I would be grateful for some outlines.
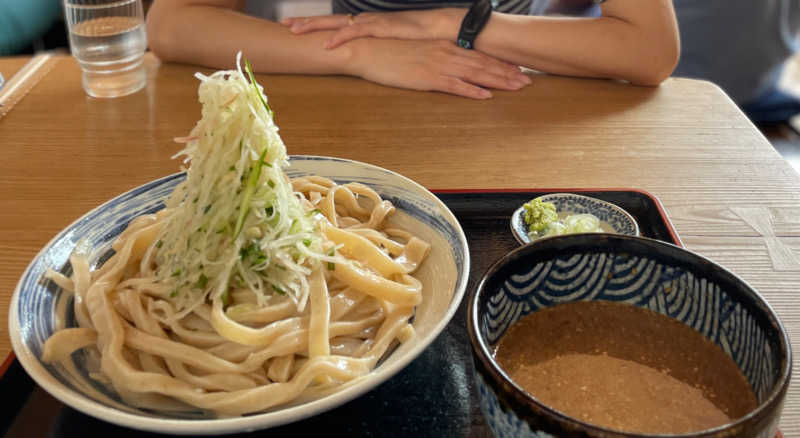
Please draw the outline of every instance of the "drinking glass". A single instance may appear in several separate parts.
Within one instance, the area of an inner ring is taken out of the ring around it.
[[[146,82],[146,74],[142,62],[147,45],[142,4],[141,0],[64,0],[64,7],[72,55],[76,58],[82,70],[82,85],[88,95],[95,97],[116,97],[131,94],[143,88]]]

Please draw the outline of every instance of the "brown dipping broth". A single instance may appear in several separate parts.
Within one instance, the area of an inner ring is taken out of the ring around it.
[[[751,387],[731,358],[717,346],[699,333],[679,321],[649,310],[626,304],[597,301],[566,303],[532,313],[519,320],[501,338],[494,353],[495,359],[512,380],[544,404],[582,421],[599,426],[626,432],[662,434],[677,434],[701,431],[725,424],[746,414],[758,405]]]

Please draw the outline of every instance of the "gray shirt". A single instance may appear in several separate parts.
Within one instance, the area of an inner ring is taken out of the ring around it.
[[[681,58],[674,75],[706,79],[718,84],[739,104],[747,103],[767,92],[776,85],[784,63],[796,50],[796,36],[800,26],[800,0],[674,0],[681,36]]]

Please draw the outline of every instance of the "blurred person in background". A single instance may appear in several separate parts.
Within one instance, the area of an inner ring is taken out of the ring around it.
[[[347,74],[394,87],[439,91],[475,98],[491,97],[490,89],[516,90],[530,83],[530,77],[521,73],[518,66],[561,75],[620,79],[641,85],[656,85],[671,74],[679,56],[678,32],[671,0],[582,0],[583,7],[599,3],[598,16],[577,18],[531,16],[532,0],[497,0],[487,15],[488,22],[473,43],[474,51],[457,45],[460,25],[473,1],[443,0],[422,3],[412,0],[332,0],[333,15],[276,22],[241,13],[243,2],[234,0],[157,0],[147,16],[149,47],[164,61],[193,63],[215,68],[230,68],[234,54],[241,50],[258,72],[269,73]],[[435,9],[409,10],[416,7],[426,7]]]
[[[800,113],[800,100],[796,97],[778,89],[778,83],[786,62],[797,51],[797,35],[800,28],[800,0],[673,0],[680,28],[681,58],[674,75],[708,80],[717,84],[737,103],[754,123],[775,123],[789,120],[794,115]]]
[[[62,23],[60,27],[58,25],[62,20],[61,0],[0,0],[0,56],[4,56],[29,53],[47,48],[51,45],[66,46],[66,33]],[[62,34],[54,36],[59,42],[51,43],[47,37],[49,32],[55,28],[60,28]]]

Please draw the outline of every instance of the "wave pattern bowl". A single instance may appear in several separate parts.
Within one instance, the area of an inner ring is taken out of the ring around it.
[[[562,303],[577,301],[615,301],[649,309],[675,319],[693,328],[717,345],[732,358],[744,375],[755,393],[758,406],[742,418],[717,428],[693,434],[668,436],[675,437],[725,437],[774,438],[791,374],[791,352],[787,334],[775,313],[759,294],[738,277],[708,259],[673,245],[646,238],[599,233],[570,235],[546,238],[514,250],[491,266],[469,299],[468,329],[473,352],[475,381],[482,411],[496,437],[656,437],[652,435],[618,432],[585,423],[544,405],[513,382],[493,358],[494,347],[509,327],[529,313]]]
[[[70,274],[68,257],[80,240],[85,239],[98,256],[89,262],[95,267],[108,256],[112,241],[123,231],[132,218],[163,209],[163,201],[184,177],[183,173],[168,176],[127,192],[95,209],[69,226],[44,247],[25,271],[13,295],[10,307],[9,326],[12,343],[17,358],[31,377],[48,392],[66,404],[84,413],[109,422],[132,428],[176,434],[206,435],[256,430],[296,421],[336,407],[368,391],[394,375],[416,358],[437,336],[452,318],[460,303],[467,283],[470,262],[466,238],[457,220],[445,205],[425,188],[398,174],[372,165],[343,159],[309,156],[292,156],[287,174],[291,177],[311,174],[324,176],[340,182],[357,182],[370,186],[398,208],[391,221],[432,243],[431,253],[416,274],[423,284],[423,302],[417,307],[413,323],[417,336],[401,345],[368,375],[323,398],[278,408],[263,413],[233,418],[210,418],[205,412],[181,413],[142,410],[126,404],[112,391],[89,377],[85,350],[73,353],[73,368],[43,363],[41,359],[43,343],[61,325],[76,326],[70,297],[49,281],[42,281],[42,275],[48,267]]]

